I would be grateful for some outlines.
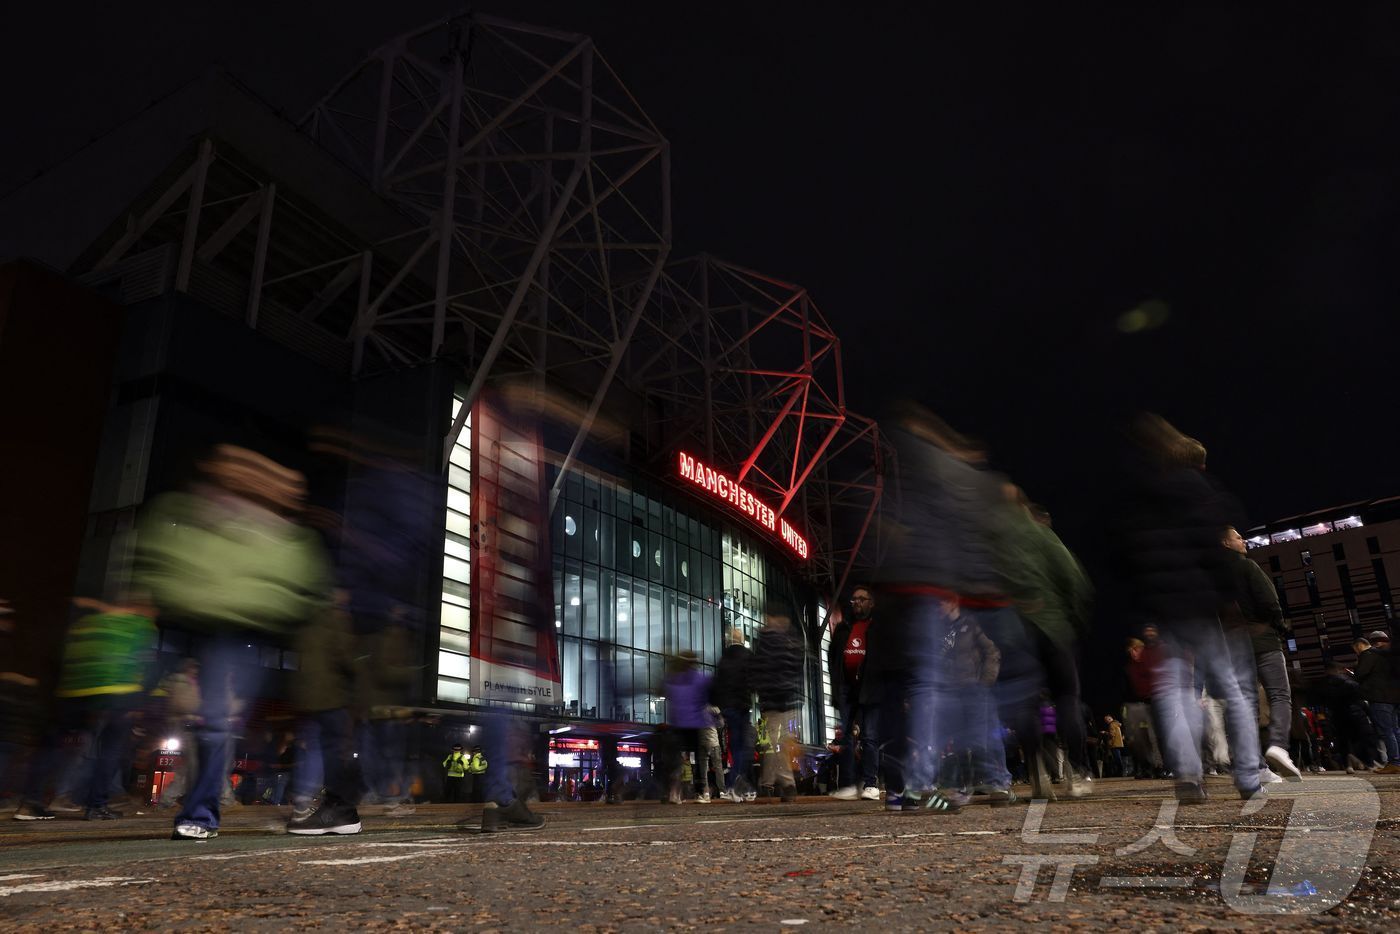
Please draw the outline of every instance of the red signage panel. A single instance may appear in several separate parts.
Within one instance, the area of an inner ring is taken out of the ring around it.
[[[810,555],[807,541],[785,518],[781,517],[767,504],[745,487],[721,471],[703,463],[685,452],[679,452],[678,470],[680,478],[704,490],[712,497],[726,502],[731,508],[740,512],[783,542],[794,553],[804,560]]]

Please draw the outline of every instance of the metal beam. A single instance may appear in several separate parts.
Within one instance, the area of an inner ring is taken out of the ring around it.
[[[179,197],[187,191],[193,182],[197,171],[197,165],[192,164],[176,180],[137,220],[94,266],[92,271],[100,271],[116,263],[174,203]]]
[[[213,147],[210,139],[206,138],[200,142],[199,153],[195,167],[195,173],[190,192],[189,207],[186,217],[181,251],[176,276],[175,287],[177,291],[187,291],[194,257],[204,193],[208,170],[213,160]]]
[[[497,328],[491,342],[477,368],[458,414],[444,440],[442,463],[444,469],[469,413],[510,331],[520,307],[572,197],[584,173],[584,164],[576,164],[544,229]]]
[[[261,199],[261,208],[247,310],[247,323],[249,327],[256,328],[263,284],[273,211],[276,194],[276,185],[270,182],[264,189]]]
[[[262,190],[250,194],[229,218],[197,249],[196,256],[202,261],[207,262],[215,258],[259,212],[262,206]]]

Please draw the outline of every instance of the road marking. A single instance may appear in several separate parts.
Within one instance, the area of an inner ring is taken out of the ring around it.
[[[599,832],[604,831],[629,830],[633,829],[662,827],[674,825],[670,825],[655,823],[646,823],[644,824],[624,825],[597,827],[584,827],[583,830]],[[712,823],[714,822],[704,821],[700,823]]]
[[[263,850],[249,851],[235,853],[191,856],[185,858],[197,861],[221,861],[288,854],[313,851],[323,849],[322,847],[293,847],[291,848],[271,848]],[[169,857],[175,859],[180,857]]]
[[[135,885],[154,883],[156,879],[140,879],[129,877],[104,877],[90,880],[55,881],[36,883],[30,883],[14,886],[0,887],[0,898],[18,894],[40,892],[60,892],[86,888],[92,888]]]
[[[41,878],[43,874],[22,874],[15,874],[0,876],[0,882],[10,881],[29,878]]]
[[[299,865],[341,866],[395,862],[437,855],[432,852],[417,852],[390,856],[366,857],[338,859],[314,860],[301,861]]]

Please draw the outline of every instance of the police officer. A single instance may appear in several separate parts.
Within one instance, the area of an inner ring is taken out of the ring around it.
[[[444,759],[442,766],[446,773],[444,786],[445,790],[445,798],[448,803],[459,803],[463,801],[463,785],[469,769],[469,760],[463,753],[461,744],[454,744],[451,753]]]
[[[475,745],[467,762],[467,772],[468,778],[466,788],[469,802],[482,803],[485,787],[485,780],[484,776],[489,765],[480,745]]]

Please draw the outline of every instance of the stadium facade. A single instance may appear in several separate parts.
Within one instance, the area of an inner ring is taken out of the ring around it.
[[[86,379],[63,433],[78,469],[39,480],[45,502],[18,517],[25,535],[46,527],[58,502],[81,502],[49,553],[66,555],[40,583],[29,565],[46,557],[17,549],[0,590],[14,594],[20,613],[55,615],[70,594],[110,593],[122,585],[136,512],[149,497],[182,484],[199,454],[217,442],[244,444],[308,473],[314,515],[331,516],[327,529],[379,529],[400,560],[383,585],[414,621],[423,666],[413,703],[436,708],[508,704],[595,750],[591,736],[643,738],[666,715],[661,685],[667,657],[688,650],[712,667],[733,628],[752,638],[767,603],[786,605],[808,638],[808,699],[800,730],[820,742],[831,726],[823,672],[826,605],[880,551],[888,451],[875,423],[846,408],[839,339],[806,289],[711,256],[673,257],[668,144],[587,37],[470,15],[397,37],[374,52],[298,120],[289,119],[225,74],[212,74],[163,100],[0,201],[6,280],[43,286],[8,289],[0,352],[25,357],[32,371]],[[249,662],[290,675],[299,661],[284,645],[249,645]],[[71,339],[25,343],[18,320],[83,331]],[[52,662],[62,626],[27,648],[36,668]],[[175,656],[189,647],[181,632],[165,631],[162,648]],[[359,452],[348,459],[323,456],[327,436]],[[406,479],[378,486],[385,464]],[[53,425],[15,428],[36,440]]]

